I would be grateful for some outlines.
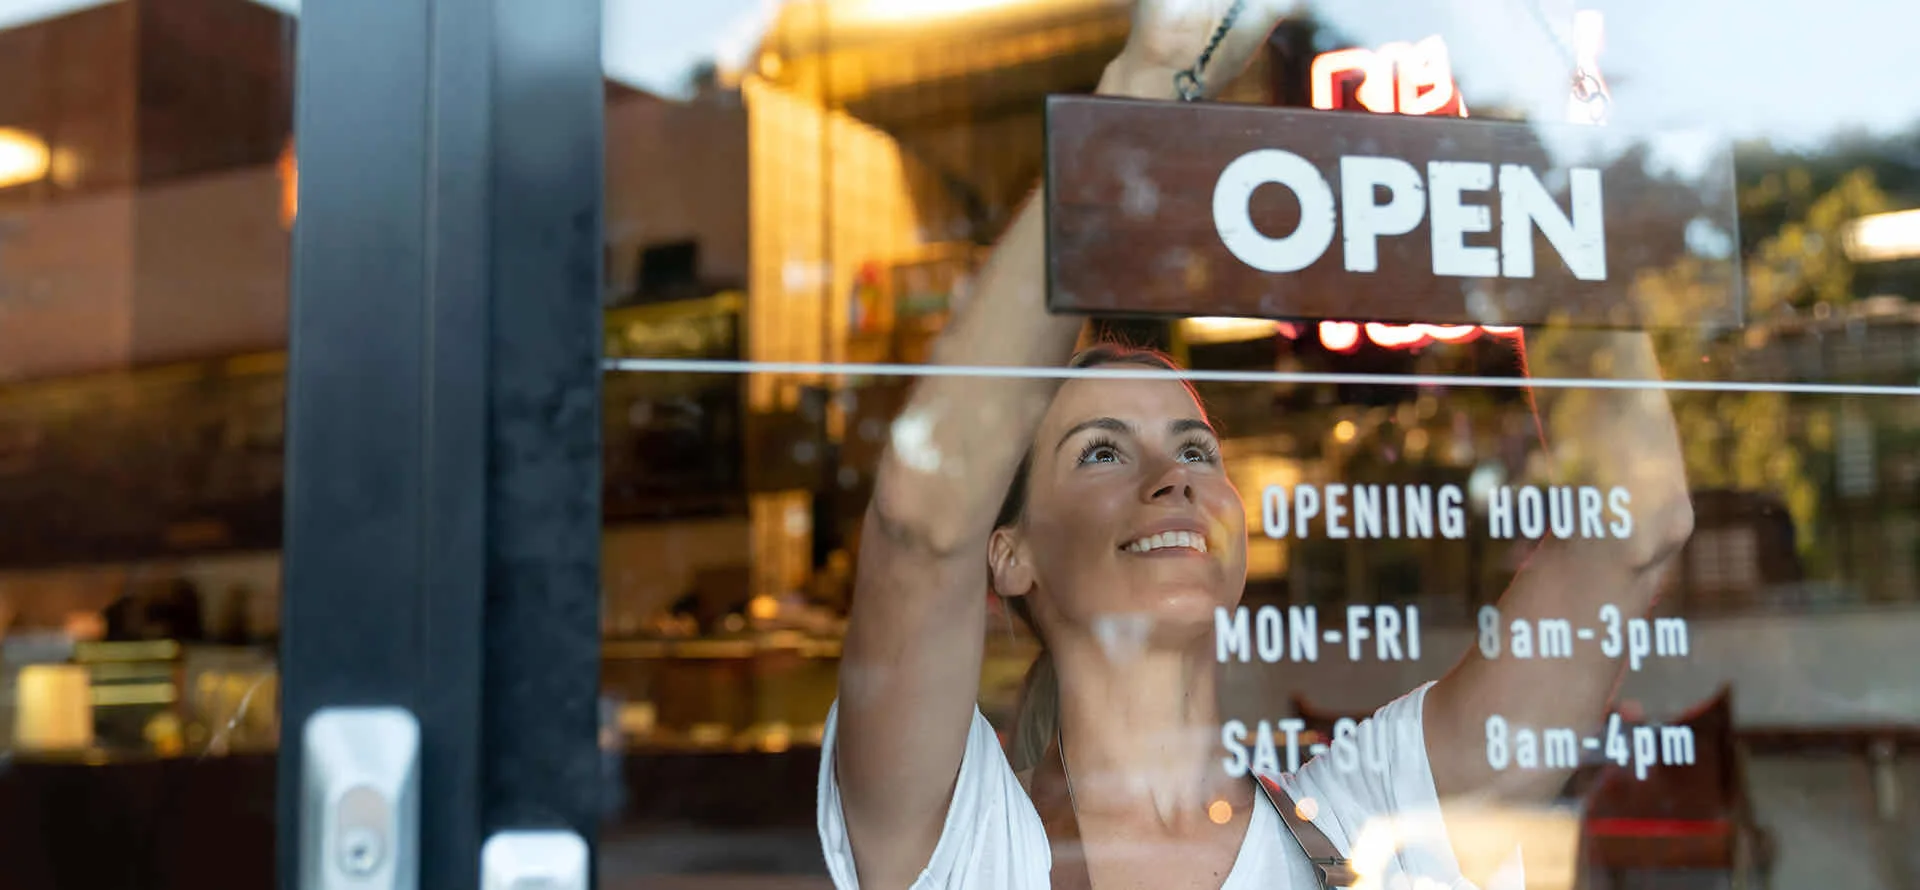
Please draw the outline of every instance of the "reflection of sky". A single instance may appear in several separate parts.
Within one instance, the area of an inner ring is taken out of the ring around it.
[[[9,28],[95,6],[104,5],[111,0],[0,0],[0,29]]]
[[[1898,0],[1852,0],[1815,4],[1785,0],[1585,0],[1577,5],[1602,11],[1607,21],[1606,48],[1599,61],[1615,98],[1612,127],[1642,132],[1704,127],[1733,138],[1764,136],[1782,144],[1810,144],[1849,127],[1884,132],[1920,122],[1920,75],[1910,62],[1920,46],[1920,34],[1911,23],[1911,4]],[[1470,100],[1538,109],[1564,104],[1567,65],[1543,23],[1565,28],[1576,3],[1563,0],[1317,0],[1312,5],[1345,36],[1367,45],[1439,33],[1447,38],[1457,76]]]
[[[1578,5],[1601,9],[1608,19],[1608,48],[1601,62],[1616,99],[1613,127],[1638,132],[1703,127],[1737,138],[1764,135],[1782,144],[1808,145],[1849,127],[1884,132],[1920,121],[1920,72],[1911,66],[1920,41],[1906,0],[1845,0],[1813,4],[1788,0],[1583,0]],[[1345,35],[1367,45],[1440,33],[1446,37],[1467,96],[1478,103],[1548,108],[1564,100],[1564,69],[1540,22],[1566,22],[1575,0],[1306,0]],[[693,66],[721,54],[743,62],[780,0],[605,0],[606,17],[603,55],[609,76],[650,91],[676,93]],[[0,0],[0,28],[99,4],[104,0]],[[254,0],[286,11],[297,7],[299,0]]]
[[[652,92],[676,94],[693,66],[718,57],[738,66],[751,57],[759,38],[777,12],[779,0],[704,0],[695,3],[676,0],[604,0],[603,56],[608,76]]]
[[[1565,67],[1540,22],[1566,22],[1575,6],[1600,9],[1607,17],[1607,49],[1600,60],[1615,97],[1612,129],[1636,132],[1707,129],[1727,138],[1768,137],[1783,145],[1817,143],[1848,127],[1884,132],[1920,122],[1920,71],[1912,65],[1920,40],[1906,0],[1848,0],[1811,4],[1792,0],[1389,0],[1307,0],[1345,34],[1365,44],[1443,34],[1469,97],[1484,103],[1551,108],[1556,119],[1565,102]],[[779,0],[709,0],[702,4],[650,0],[609,0],[606,43],[609,73],[645,88],[669,91],[724,41],[740,46],[742,27],[768,20],[764,9]]]

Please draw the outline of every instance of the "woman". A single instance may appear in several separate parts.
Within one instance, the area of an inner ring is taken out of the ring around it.
[[[875,888],[1224,888],[1316,887],[1319,880],[1303,846],[1315,829],[1346,857],[1378,826],[1393,824],[1406,843],[1370,868],[1451,887],[1495,873],[1461,843],[1472,808],[1546,800],[1566,778],[1549,770],[1496,772],[1486,761],[1486,718],[1499,713],[1517,725],[1599,728],[1619,667],[1591,647],[1556,661],[1485,660],[1474,651],[1445,676],[1380,709],[1365,729],[1393,745],[1383,769],[1349,771],[1318,758],[1275,784],[1312,825],[1297,836],[1256,783],[1223,770],[1215,676],[1214,609],[1238,603],[1246,583],[1244,505],[1220,466],[1219,442],[1193,392],[1177,379],[1140,374],[1164,363],[1154,356],[1104,348],[1074,363],[1117,373],[1058,379],[926,377],[895,424],[868,513],[836,704],[829,719],[820,780],[819,830],[836,885]],[[1590,615],[1607,603],[1632,616],[1650,609],[1660,574],[1690,532],[1691,516],[1671,414],[1659,393],[1592,393],[1579,411],[1562,411],[1541,391],[1556,464],[1578,469],[1580,484],[1628,486],[1636,525],[1629,540],[1570,540],[1541,545],[1499,603],[1505,617],[1530,620]],[[976,298],[935,347],[936,363],[967,366],[1056,366],[1069,361],[1082,322],[1046,313],[1042,208],[1029,202],[984,270]],[[1228,6],[1227,0],[1142,0],[1126,50],[1107,68],[1102,93],[1172,99],[1174,74],[1198,54]],[[1048,652],[1023,703],[1014,770],[976,706],[989,589],[1027,614]],[[1534,348],[1532,371],[1588,375],[1600,360],[1618,378],[1658,375],[1644,335],[1561,336],[1553,356]],[[1216,84],[1242,66],[1278,20],[1272,3],[1245,12],[1213,57]],[[1579,444],[1605,441],[1608,450],[1578,454]]]

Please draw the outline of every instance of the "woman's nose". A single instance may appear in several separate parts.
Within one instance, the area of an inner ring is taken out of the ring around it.
[[[1177,461],[1170,461],[1164,465],[1157,477],[1150,482],[1148,499],[1151,503],[1172,499],[1192,500],[1194,496],[1193,490],[1187,468]]]
[[[1184,482],[1163,485],[1154,491],[1151,496],[1152,500],[1161,500],[1176,497],[1186,500],[1192,500],[1193,494],[1191,485]]]

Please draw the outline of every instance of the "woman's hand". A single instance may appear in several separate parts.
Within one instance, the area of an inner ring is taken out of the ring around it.
[[[921,378],[895,427],[894,444],[881,459],[859,549],[859,564],[841,665],[834,762],[859,880],[865,886],[904,887],[924,871],[941,835],[977,706],[986,620],[986,556],[995,516],[1059,383],[1058,378],[939,375]],[[1083,319],[1046,310],[1045,203],[1031,199],[1013,220],[977,279],[973,297],[940,334],[933,362],[951,366],[1061,368],[1071,356]],[[1102,82],[1102,93],[1159,99],[1175,98],[1174,78],[1205,50],[1234,0],[1136,0],[1133,34]],[[1215,95],[1238,75],[1267,39],[1286,0],[1244,0],[1244,6],[1202,74],[1206,94]]]
[[[1151,97],[1174,97],[1173,76],[1190,68],[1207,46],[1237,0],[1135,0],[1131,34],[1120,55],[1110,64],[1102,92]],[[1263,45],[1280,20],[1289,0],[1238,0],[1242,5],[1232,26],[1210,58],[1202,74],[1203,95],[1215,96],[1240,74]]]

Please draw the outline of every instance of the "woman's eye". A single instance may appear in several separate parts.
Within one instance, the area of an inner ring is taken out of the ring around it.
[[[1213,454],[1207,449],[1198,445],[1188,445],[1180,451],[1180,460],[1190,462],[1210,462]]]
[[[1112,446],[1102,445],[1098,445],[1088,448],[1081,457],[1081,463],[1091,463],[1110,462],[1118,460],[1118,452]]]

